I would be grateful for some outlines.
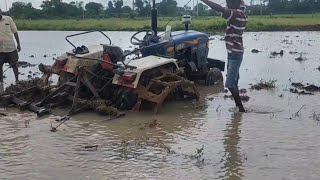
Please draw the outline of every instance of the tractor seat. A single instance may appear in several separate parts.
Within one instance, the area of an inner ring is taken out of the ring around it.
[[[87,47],[83,45],[81,47],[79,46],[75,49],[73,49],[73,52],[76,54],[85,54],[89,53],[89,51]]]
[[[118,46],[111,45],[107,45],[103,44],[103,48],[104,52],[108,53],[109,56],[112,62],[113,63],[117,63],[124,55],[124,53],[122,49]]]

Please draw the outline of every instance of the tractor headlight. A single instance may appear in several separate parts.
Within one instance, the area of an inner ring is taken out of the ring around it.
[[[183,15],[182,18],[182,23],[185,24],[191,24],[191,16],[189,15]]]

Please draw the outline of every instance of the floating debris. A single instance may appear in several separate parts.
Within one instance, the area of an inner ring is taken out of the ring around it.
[[[290,51],[289,54],[299,54],[299,52],[295,51]]]
[[[265,89],[272,89],[276,87],[275,83],[278,81],[274,80],[265,81],[261,79],[259,83],[258,81],[258,83],[251,86],[250,89],[258,90]]]
[[[304,88],[304,89],[308,91],[320,91],[320,87],[313,85],[309,85]]]
[[[290,41],[286,39],[285,39],[281,41],[281,43],[290,44],[294,43],[291,41],[293,40]]]
[[[298,61],[303,61],[308,60],[306,58],[302,57],[302,53],[299,54],[301,55],[297,58],[294,59]]]
[[[318,114],[315,112],[313,112],[312,117],[312,119],[317,121],[320,122],[320,114]]]
[[[316,69],[320,71],[320,66]]]
[[[196,150],[196,155],[195,153],[194,157],[197,161],[197,163],[199,163],[203,164],[204,162],[204,157],[203,159],[204,153],[204,145],[202,145],[202,147],[198,149],[197,147]]]
[[[24,121],[25,127],[25,128],[29,127],[30,121],[30,119],[28,119]]]
[[[304,87],[305,86],[301,83],[292,83],[291,85],[298,88]]]
[[[296,89],[290,88],[290,92],[295,93],[301,95],[313,95],[315,94],[308,92],[303,91],[305,90],[300,91]]]
[[[155,119],[154,118],[151,122],[143,123],[145,124],[138,129],[143,130],[147,128],[154,128],[159,126],[159,124],[157,120]]]
[[[17,64],[18,67],[21,68],[31,67],[35,67],[36,65],[37,64],[32,64],[28,62],[22,61],[18,61]]]
[[[297,88],[306,90],[307,91],[315,92],[316,91],[320,91],[320,86],[312,85],[312,84],[310,85],[306,84],[308,85],[304,85],[301,83],[292,83],[291,85]]]
[[[98,147],[98,145],[87,145],[89,146],[84,146],[85,149],[90,149],[95,148],[96,151]]]
[[[31,58],[32,58],[36,57],[33,55],[28,56]]]
[[[93,110],[101,114],[105,115],[109,115],[112,117],[119,117],[119,116],[124,114],[124,113],[119,111],[118,109],[111,106],[111,103],[112,102],[100,99],[99,99],[97,100],[83,101],[79,102],[79,106],[83,108],[80,109],[87,110]]]
[[[252,49],[251,52],[253,53],[257,53],[262,52],[256,49]]]
[[[208,105],[203,103],[199,101],[195,101],[197,102],[192,102],[192,109],[204,109],[208,108]]]
[[[283,56],[284,52],[282,49],[280,52],[273,51],[271,54],[273,56],[277,56],[278,55]]]

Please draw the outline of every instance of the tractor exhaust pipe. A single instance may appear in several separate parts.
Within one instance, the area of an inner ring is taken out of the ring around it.
[[[155,0],[153,0],[153,2],[151,12],[151,27],[154,32],[155,32],[155,36],[157,36],[157,10],[155,6]]]

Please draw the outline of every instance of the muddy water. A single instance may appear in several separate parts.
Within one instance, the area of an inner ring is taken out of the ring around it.
[[[244,104],[249,112],[242,114],[234,110],[234,103],[229,99],[224,99],[221,85],[214,88],[199,87],[202,96],[200,103],[188,101],[167,103],[158,116],[148,111],[139,113],[129,113],[126,117],[107,122],[106,117],[88,113],[75,116],[55,133],[49,132],[51,121],[54,125],[57,116],[38,118],[30,112],[20,112],[14,109],[1,110],[9,115],[0,119],[0,179],[319,179],[320,153],[320,92],[313,95],[299,95],[288,92],[291,82],[313,83],[319,86],[320,73],[316,68],[320,65],[319,32],[275,32],[271,33],[246,33],[244,37],[246,51],[241,70],[240,88],[248,88],[247,95],[252,98]],[[22,46],[23,50],[20,54],[21,60],[37,63],[52,63],[52,57],[42,57],[46,55],[58,54],[71,47],[63,39],[69,32],[21,32]],[[220,41],[220,36],[212,36],[210,57],[225,59],[224,41]],[[126,49],[132,48],[127,42],[133,33],[129,32],[107,32],[115,43]],[[254,91],[248,89],[250,83],[254,83],[260,79],[269,80],[277,80],[275,89]],[[288,53],[292,51],[302,52],[306,60],[301,62],[294,60],[300,55]],[[270,52],[284,50],[284,55],[270,58]],[[94,38],[85,37],[78,42],[90,41],[95,42]],[[7,73],[7,83],[12,80],[11,69]],[[250,52],[253,48],[263,51],[256,54]],[[157,126],[148,126],[153,120],[157,120]],[[98,145],[98,149],[84,147],[89,145]],[[63,114],[65,110],[58,110],[56,114]],[[203,147],[199,154],[195,152]],[[96,35],[96,40],[103,41]],[[23,69],[27,74],[29,69]],[[24,125],[29,121],[29,127]],[[28,57],[34,54],[34,58]]]

